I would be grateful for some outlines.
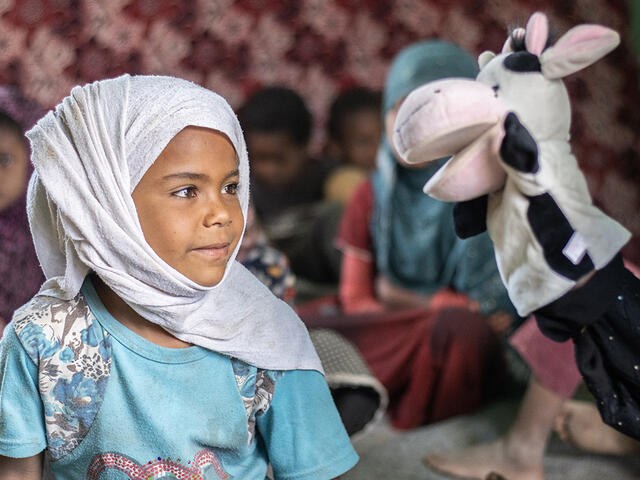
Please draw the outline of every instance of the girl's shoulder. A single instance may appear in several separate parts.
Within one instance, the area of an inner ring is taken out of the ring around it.
[[[111,339],[96,319],[83,295],[80,293],[70,301],[41,296],[36,297],[15,312],[12,323],[16,336],[26,353],[37,367],[37,381],[39,393],[44,406],[47,444],[51,460],[56,460],[69,453],[79,444],[87,433],[102,402],[104,389],[110,375],[111,359]],[[83,392],[84,403],[78,401],[76,395],[78,391]],[[81,415],[84,421],[76,421],[75,417]],[[73,421],[59,421],[63,418],[73,418]]]
[[[102,336],[102,331],[81,292],[72,299],[66,300],[38,295],[14,312],[12,325],[19,340],[34,363],[39,364],[41,360],[51,358],[66,349],[76,350],[80,345],[87,346],[97,346],[100,342]]]

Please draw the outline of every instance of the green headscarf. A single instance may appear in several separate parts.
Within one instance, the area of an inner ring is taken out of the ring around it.
[[[378,152],[377,167],[372,179],[375,199],[371,228],[376,256],[377,269],[396,285],[424,294],[432,294],[441,288],[450,287],[467,294],[480,303],[482,312],[500,310],[514,311],[498,273],[491,241],[486,233],[466,240],[459,239],[455,234],[452,214],[453,204],[441,202],[425,195],[421,188],[443,163],[444,159],[420,169],[410,169],[400,166],[384,136]],[[448,77],[475,78],[478,71],[475,60],[467,53],[453,44],[438,40],[415,43],[401,51],[393,61],[388,74],[383,97],[383,116],[417,87],[428,82]]]

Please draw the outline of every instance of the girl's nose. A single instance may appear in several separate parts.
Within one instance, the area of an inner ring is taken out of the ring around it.
[[[232,223],[231,217],[228,209],[224,202],[216,201],[212,201],[207,205],[208,209],[204,217],[203,222],[205,227],[218,226],[227,226]]]

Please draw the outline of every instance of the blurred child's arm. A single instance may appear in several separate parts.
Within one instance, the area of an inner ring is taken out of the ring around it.
[[[384,309],[383,305],[375,298],[375,274],[373,265],[371,260],[366,260],[357,255],[348,247],[344,247],[339,288],[339,296],[342,307],[346,313],[358,313],[379,312]]]
[[[0,456],[0,480],[42,480],[43,458],[43,452],[37,455],[25,458],[13,458]]]
[[[431,296],[419,294],[407,289],[393,285],[385,276],[379,276],[376,280],[375,289],[377,296],[383,304],[393,309],[402,308],[425,307],[429,307],[431,302]]]
[[[382,303],[376,298],[375,289],[375,258],[370,230],[371,214],[373,207],[373,189],[370,181],[364,181],[352,196],[343,213],[336,245],[343,253],[339,289],[339,297],[343,308],[346,313],[364,313],[379,312],[384,309]]]

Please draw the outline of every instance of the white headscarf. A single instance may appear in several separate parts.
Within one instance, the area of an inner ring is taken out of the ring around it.
[[[268,369],[322,369],[305,327],[290,307],[278,299],[235,259],[240,242],[232,254],[220,283],[213,287],[204,287],[184,276],[162,260],[145,240],[131,194],[141,178],[173,137],[187,126],[205,127],[224,133],[233,144],[239,161],[239,200],[246,221],[249,193],[249,168],[245,142],[235,114],[222,97],[191,82],[170,77],[126,75],[73,89],[68,97],[26,134],[32,145],[32,159],[35,169],[29,185],[28,214],[37,253],[47,279],[38,295],[69,300],[77,295],[88,272],[93,271],[119,296],[139,314],[182,340],[241,359],[253,365]]]

